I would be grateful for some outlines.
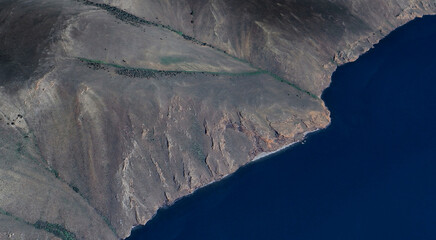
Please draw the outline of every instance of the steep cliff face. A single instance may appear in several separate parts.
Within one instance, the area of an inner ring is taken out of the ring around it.
[[[436,4],[431,1],[232,1],[226,0],[193,1],[103,1],[71,0],[21,0],[0,2],[0,221],[15,228],[0,228],[0,236],[30,236],[37,233],[41,238],[114,239],[128,236],[132,226],[146,223],[161,206],[169,204],[203,186],[233,172],[263,152],[268,152],[302,139],[305,132],[326,127],[330,120],[328,111],[319,96],[329,84],[331,75],[337,65],[354,60],[394,28],[418,16],[435,13]]]

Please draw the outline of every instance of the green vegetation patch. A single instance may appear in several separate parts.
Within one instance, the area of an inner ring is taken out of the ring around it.
[[[292,87],[299,91],[304,93],[315,99],[319,99],[316,95],[308,91],[303,89],[297,85],[286,80],[273,73],[268,72],[268,74],[274,78],[275,79]]]
[[[58,179],[59,179],[59,172],[56,170],[52,168],[51,169],[47,169]]]
[[[66,227],[63,226],[58,224],[54,224],[47,222],[39,220],[37,222],[32,225],[35,227],[35,228],[44,230],[51,233],[60,238],[64,240],[75,240],[77,239],[74,233],[71,232],[64,228]]]
[[[188,60],[184,57],[178,56],[165,56],[160,59],[160,63],[163,65],[168,65],[175,64],[183,62],[185,62]]]
[[[20,222],[28,224],[30,223],[28,223],[24,220],[18,217],[13,215],[10,213],[6,211],[1,208],[0,209],[0,214],[11,217],[15,220],[19,222]]]
[[[136,78],[153,78],[157,76],[174,76],[178,74],[208,74],[218,76],[218,75],[237,76],[248,76],[262,74],[268,74],[268,72],[263,70],[244,72],[235,73],[229,72],[220,72],[198,71],[192,71],[170,70],[162,70],[141,68],[137,68],[128,66],[124,66],[112,63],[108,63],[100,60],[89,59],[80,57],[77,58],[82,62],[85,63],[89,66],[90,65],[98,65],[98,66],[102,65],[112,67],[116,69],[117,74],[129,77]],[[101,68],[94,68],[94,70],[102,69]]]
[[[116,236],[117,234],[115,228],[112,226],[108,218],[99,213],[99,214],[107,225]]]
[[[0,209],[0,214],[8,216],[12,216],[12,214],[10,214],[10,213],[6,211],[1,208]]]
[[[302,92],[307,94],[311,97],[315,99],[319,99],[316,95],[308,91],[301,88],[295,84],[288,81],[280,77],[273,73],[255,67],[248,61],[244,59],[239,58],[228,53],[227,52],[212,45],[201,41],[182,32],[175,29],[168,25],[165,25],[151,21],[146,20],[142,18],[136,16],[118,8],[107,4],[100,3],[96,3],[92,1],[86,0],[75,0],[87,5],[98,7],[106,11],[122,21],[135,25],[147,24],[148,25],[165,29],[175,33],[181,36],[185,39],[199,45],[208,47],[217,51],[225,54],[242,63],[248,64],[251,67],[258,69],[259,71],[252,72],[247,74],[258,74],[263,73],[267,74],[271,76],[275,79],[292,87]],[[139,77],[145,76],[149,77],[152,75],[146,74],[140,74]],[[211,73],[214,74],[225,74],[230,75],[229,73]],[[248,73],[240,73],[234,75],[244,75]],[[171,59],[168,59],[169,64],[171,64]],[[120,67],[119,65],[115,65],[112,67]],[[96,64],[101,62],[95,61]],[[112,65],[111,63],[106,65]],[[200,73],[206,73],[205,71]],[[91,67],[95,67],[94,65]],[[99,65],[95,66],[99,67]],[[184,73],[188,73],[187,71]],[[165,62],[165,60],[162,61]]]
[[[36,228],[37,229],[43,230],[47,232],[51,233],[60,238],[64,240],[77,240],[76,235],[73,233],[69,231],[63,226],[58,224],[54,224],[44,221],[38,220],[36,223],[32,224],[20,218],[15,216],[8,212],[0,208],[0,214],[12,217],[17,221],[20,222],[30,225]]]

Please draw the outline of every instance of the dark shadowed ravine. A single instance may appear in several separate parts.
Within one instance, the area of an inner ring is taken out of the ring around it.
[[[137,227],[128,239],[288,239],[435,239],[436,235],[436,134],[435,120],[436,116],[436,45],[436,16],[429,16],[411,22],[393,32],[355,62],[344,65],[334,73],[332,84],[324,93],[322,97],[331,112],[332,123],[328,128],[311,135],[305,141],[279,153],[239,169],[236,173],[219,182],[210,185],[178,201],[171,207],[159,210],[156,216],[143,227]]]

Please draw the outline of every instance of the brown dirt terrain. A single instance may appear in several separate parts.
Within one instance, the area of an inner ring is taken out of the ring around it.
[[[0,2],[0,239],[101,239],[116,239],[128,237],[132,226],[146,223],[161,207],[233,172],[262,153],[276,150],[283,146],[301,140],[306,132],[326,127],[330,121],[329,111],[319,97],[330,82],[330,76],[338,65],[354,60],[392,30],[416,17],[436,13],[436,4],[432,1],[394,0],[384,1],[320,1],[206,0],[161,1],[155,0],[102,1],[70,0],[5,0]]]

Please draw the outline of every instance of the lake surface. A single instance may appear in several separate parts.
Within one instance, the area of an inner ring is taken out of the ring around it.
[[[287,150],[244,167],[224,180],[208,186],[181,200],[169,208],[159,210],[157,214],[146,226],[137,228],[129,239],[187,239],[191,240],[238,239],[324,239],[384,239],[406,240],[436,239],[436,16],[416,20],[396,30],[380,42],[376,47],[353,63],[342,66],[334,73],[332,85],[322,95],[332,114],[332,124],[326,129],[310,135],[305,144],[297,144]]]

